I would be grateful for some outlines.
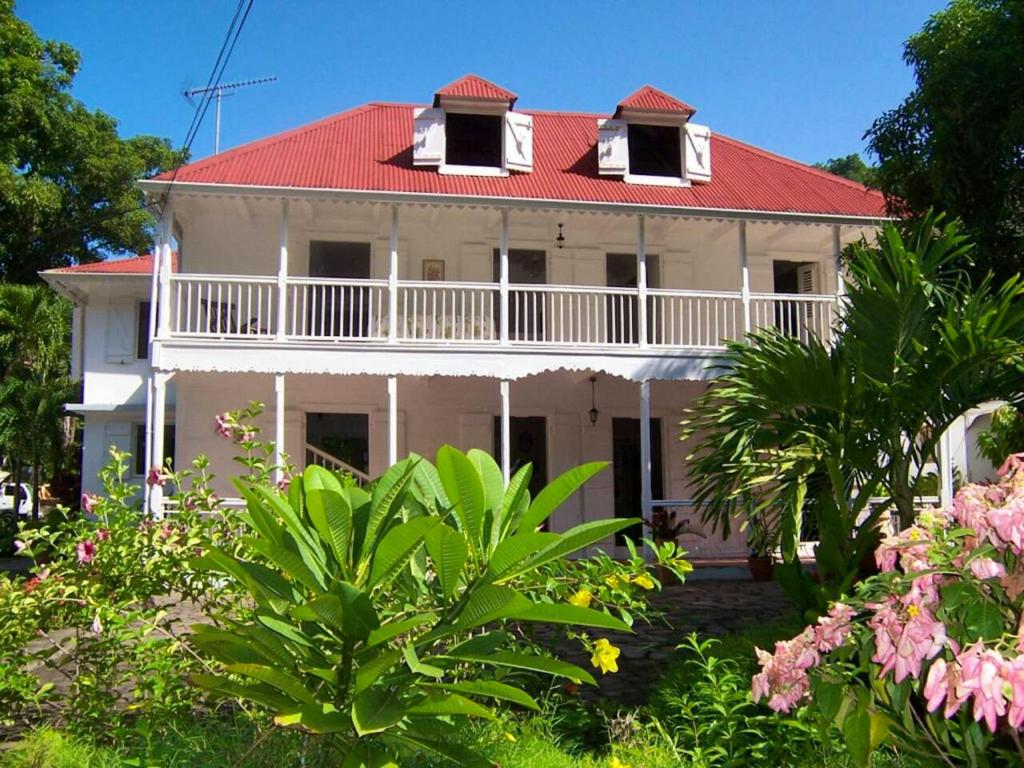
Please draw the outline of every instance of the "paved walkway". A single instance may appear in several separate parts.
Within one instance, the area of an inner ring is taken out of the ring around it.
[[[651,601],[665,614],[667,623],[659,622],[651,626],[638,623],[634,634],[595,632],[594,636],[604,636],[621,649],[618,674],[597,675],[600,691],[597,695],[628,707],[646,703],[654,687],[681,654],[676,648],[690,632],[696,631],[700,636],[720,636],[737,632],[753,624],[784,619],[793,615],[794,610],[777,583],[742,580],[699,580],[666,588]],[[563,645],[559,642],[558,647],[563,657],[591,671],[592,667],[589,657],[582,653],[577,643]],[[589,687],[583,687],[584,695],[588,695]]]

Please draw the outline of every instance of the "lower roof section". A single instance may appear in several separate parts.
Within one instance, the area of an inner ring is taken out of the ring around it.
[[[707,381],[716,378],[721,360],[720,350],[687,349],[664,351],[645,350],[611,353],[606,351],[505,349],[488,351],[425,347],[390,347],[386,345],[361,345],[357,348],[328,345],[262,344],[188,341],[184,342],[155,342],[153,353],[154,368],[162,371],[277,373],[348,375],[481,377],[505,380],[517,380],[551,371],[593,371],[637,382],[648,380],[680,380]]]

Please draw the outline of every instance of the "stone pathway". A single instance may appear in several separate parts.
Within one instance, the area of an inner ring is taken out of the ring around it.
[[[585,685],[581,690],[584,694],[610,700],[627,707],[644,704],[659,681],[682,653],[675,649],[691,631],[703,636],[721,636],[737,632],[753,624],[780,620],[793,615],[794,610],[777,583],[742,580],[698,580],[664,588],[651,602],[665,614],[665,621],[649,625],[638,623],[634,634],[595,632],[594,636],[605,636],[621,650],[618,674],[597,675],[599,692]],[[557,648],[562,657],[587,669],[593,669],[589,657],[582,652],[578,644],[558,642]]]

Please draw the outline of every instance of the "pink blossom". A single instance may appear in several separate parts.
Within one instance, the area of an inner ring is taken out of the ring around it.
[[[167,478],[160,467],[153,466],[150,470],[147,477],[147,484],[150,486],[158,486],[162,487],[165,483]]]
[[[102,634],[103,626],[99,614],[96,614],[91,625],[91,631],[95,634]]]
[[[897,609],[903,605],[890,596],[885,603],[867,605],[876,612],[867,623],[875,632],[875,653],[871,660],[881,665],[880,677],[893,670],[895,683],[899,683],[908,677],[919,678],[923,661],[937,655],[945,645],[946,637],[945,625],[934,617],[927,607],[914,603],[906,607],[905,611]]]
[[[1009,455],[997,471],[1001,478],[1020,472],[1024,467],[1024,453],[1016,453]]]
[[[110,533],[108,529],[104,528],[97,529],[96,537],[98,541],[108,541],[110,538]]]
[[[961,680],[957,690],[958,695],[965,699],[973,697],[973,715],[976,721],[984,720],[990,731],[995,732],[998,726],[998,719],[1006,714],[1006,704],[1004,686],[1012,688],[1012,684],[1003,678],[1005,662],[1002,656],[994,650],[986,650],[980,640],[956,657],[961,667]]]
[[[14,548],[16,553],[20,553],[28,548],[28,545],[24,541],[18,540],[13,541]]]
[[[158,535],[162,539],[166,539],[170,537],[174,532],[174,527],[169,523],[164,523]]]
[[[222,414],[218,414],[215,418],[215,429],[218,434],[224,438],[231,439],[233,435],[232,430],[230,413],[226,412]]]
[[[982,580],[996,578],[1003,578],[1006,574],[1006,569],[1004,565],[988,557],[973,558],[968,563],[968,568],[975,577]]]
[[[788,712],[809,693],[810,681],[807,670],[820,664],[820,656],[814,645],[815,631],[808,627],[798,636],[788,641],[776,642],[774,654],[755,648],[762,671],[752,679],[752,694],[755,702],[767,697],[769,707],[778,712]]]
[[[87,564],[93,561],[96,554],[96,546],[94,542],[88,539],[86,539],[78,543],[76,550],[79,564]]]
[[[815,646],[819,652],[826,653],[836,649],[844,643],[851,633],[851,622],[856,612],[853,608],[845,604],[837,602],[830,609],[827,615],[818,619],[818,625],[814,628]]]
[[[288,492],[292,478],[288,475],[284,475],[282,479],[278,481],[277,486],[278,490],[284,493]]]
[[[82,493],[80,505],[83,512],[90,515],[93,511],[94,505],[98,499],[90,494]]]
[[[890,572],[895,570],[899,553],[897,546],[899,542],[898,537],[890,536],[886,536],[880,543],[875,552],[875,558],[877,567],[883,572]]]
[[[924,690],[924,695],[927,701],[927,710],[932,713],[945,701],[944,717],[950,718],[958,711],[966,699],[966,696],[961,697],[958,693],[961,680],[961,671],[958,663],[954,661],[948,664],[945,660],[940,657],[934,661],[929,670]]]

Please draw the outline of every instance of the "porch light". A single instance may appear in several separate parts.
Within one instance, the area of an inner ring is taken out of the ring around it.
[[[599,415],[599,411],[596,406],[596,383],[597,379],[596,375],[591,375],[590,380],[592,387],[592,407],[589,411],[589,416],[591,424],[596,427]]]
[[[556,247],[561,250],[564,246],[565,238],[562,231],[563,227],[563,223],[558,223],[558,234],[556,238]]]

